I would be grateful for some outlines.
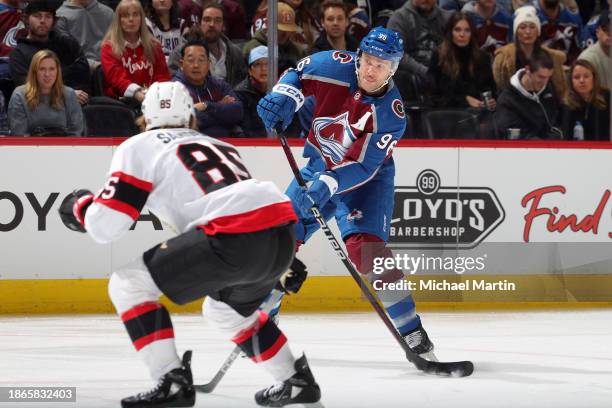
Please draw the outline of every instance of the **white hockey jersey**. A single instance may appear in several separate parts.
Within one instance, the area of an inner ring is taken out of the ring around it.
[[[95,196],[85,215],[85,228],[95,241],[103,243],[112,241],[124,234],[138,217],[145,206],[161,219],[182,233],[193,228],[202,228],[206,234],[254,232],[297,220],[290,201],[272,182],[264,182],[253,179],[244,165],[237,151],[232,145],[203,135],[191,129],[158,129],[142,133],[127,140],[118,147],[112,160],[106,185]]]

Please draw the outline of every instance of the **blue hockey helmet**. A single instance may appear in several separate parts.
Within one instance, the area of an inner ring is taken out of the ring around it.
[[[402,57],[404,53],[403,45],[403,41],[398,33],[392,30],[379,26],[372,29],[361,41],[359,46],[359,50],[366,53],[382,59],[398,62]]]

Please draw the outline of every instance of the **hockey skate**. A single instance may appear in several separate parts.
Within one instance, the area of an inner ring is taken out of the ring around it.
[[[185,351],[182,362],[183,366],[167,373],[160,378],[158,383],[152,390],[125,398],[121,402],[122,408],[135,408],[190,407],[195,405],[195,391],[193,385],[193,380],[190,366],[192,353],[191,351]]]
[[[295,363],[296,374],[283,382],[271,386],[263,390],[259,391],[255,394],[255,400],[258,405],[273,407],[280,407],[288,405],[298,405],[306,407],[322,407],[320,400],[321,394],[320,389],[313,376],[307,362],[305,355],[302,355]]]
[[[432,361],[438,361],[438,360],[433,351],[434,349],[434,345],[429,338],[426,331],[420,322],[417,327],[405,335],[404,337],[410,349],[414,352],[427,360]]]

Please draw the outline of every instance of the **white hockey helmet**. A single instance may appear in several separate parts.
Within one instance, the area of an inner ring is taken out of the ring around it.
[[[145,120],[146,130],[163,127],[189,127],[191,117],[195,115],[193,105],[193,100],[185,86],[179,82],[157,82],[152,84],[147,91],[141,107]]]

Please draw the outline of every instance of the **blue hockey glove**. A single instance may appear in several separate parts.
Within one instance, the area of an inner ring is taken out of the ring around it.
[[[300,208],[301,218],[307,218],[310,214],[310,210],[313,206],[322,209],[336,191],[338,186],[338,182],[334,173],[328,171],[326,172],[318,173],[315,177],[310,186],[306,191],[302,191],[296,198],[296,205]]]
[[[260,99],[257,107],[257,111],[266,129],[270,131],[275,128],[278,124],[282,124],[282,130],[285,130],[290,124],[296,111],[303,105],[304,97],[300,90],[292,86],[284,84],[277,84],[271,93]]]

